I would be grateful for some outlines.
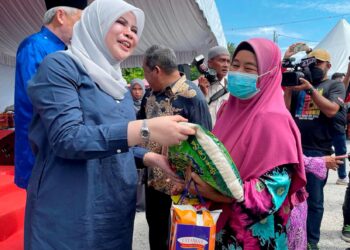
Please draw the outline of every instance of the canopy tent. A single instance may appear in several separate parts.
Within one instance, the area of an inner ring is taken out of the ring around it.
[[[331,57],[331,63],[332,67],[328,73],[331,75],[336,72],[346,73],[349,61],[350,51],[350,25],[345,19],[341,19],[336,25],[325,37],[315,48],[319,48],[326,49],[330,53]]]
[[[178,63],[191,63],[195,55],[202,54],[206,55],[209,48],[216,45],[226,46],[226,42],[217,8],[214,0],[125,0],[128,2],[144,10],[146,18],[145,28],[141,38],[140,43],[133,56],[123,63],[122,67],[130,67],[141,66],[142,62],[142,56],[147,48],[154,44],[161,44],[173,48],[177,55]],[[0,103],[0,112],[4,110],[6,106],[12,105],[14,97],[14,73],[15,57],[18,45],[25,37],[40,30],[43,15],[46,10],[44,0],[0,0],[0,84],[1,88]]]
[[[217,45],[226,46],[226,42],[217,8],[214,0],[128,0],[126,1],[144,10],[146,17],[146,22],[145,29],[141,38],[140,43],[133,56],[128,59],[123,65],[125,67],[141,66],[142,62],[142,56],[145,50],[153,44],[160,44],[168,46],[175,50],[178,58],[178,63],[187,63],[192,61],[193,57],[200,53],[204,54],[211,47]],[[0,0],[0,64],[11,66],[15,66],[15,56],[18,45],[27,35],[37,32],[42,24],[41,20],[45,10],[44,0]]]

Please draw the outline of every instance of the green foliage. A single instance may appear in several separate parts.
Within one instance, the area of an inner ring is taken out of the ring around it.
[[[144,79],[144,73],[142,68],[137,67],[135,68],[126,68],[122,69],[122,73],[124,78],[126,79],[127,83],[131,83],[130,82],[132,79],[137,78]]]
[[[192,81],[197,79],[200,75],[200,74],[195,66],[191,65],[190,70],[190,77]],[[227,44],[227,48],[229,51],[231,58],[236,48],[235,44],[231,42],[228,42]]]
[[[190,68],[190,80],[192,81],[197,79],[200,75],[200,74],[199,72],[195,66],[191,65]]]
[[[236,48],[235,44],[231,42],[228,42],[227,45],[227,47],[232,58],[232,56]]]
[[[126,79],[127,83],[130,83],[131,80],[135,78],[145,79],[144,78],[144,73],[142,68],[136,67],[138,68],[126,68],[122,69],[122,73],[124,78]],[[192,81],[197,79],[200,75],[200,74],[195,66],[191,65],[190,68],[190,78]],[[234,43],[230,42],[228,42],[227,45],[227,47],[230,53],[231,57],[232,57],[236,47]]]

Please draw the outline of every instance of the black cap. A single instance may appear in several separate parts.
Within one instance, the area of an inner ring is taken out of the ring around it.
[[[45,0],[45,2],[47,10],[48,10],[54,7],[63,6],[71,7],[79,9],[84,9],[87,5],[87,0]]]

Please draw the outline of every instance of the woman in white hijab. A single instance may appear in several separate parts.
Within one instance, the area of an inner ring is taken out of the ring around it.
[[[141,121],[134,121],[135,117],[132,98],[126,87],[126,83],[121,74],[120,63],[132,53],[138,42],[144,23],[144,15],[141,10],[121,0],[96,0],[84,10],[81,20],[75,25],[71,45],[67,52],[54,53],[45,58],[28,87],[28,93],[34,108],[34,115],[29,133],[29,137],[36,159],[28,189],[25,223],[25,249],[45,250],[54,249],[131,249],[132,243],[133,222],[135,214],[137,177],[133,156],[143,158],[145,165],[161,167],[167,171],[170,177],[176,179],[164,156],[146,152],[140,148],[131,148],[135,145],[155,141],[164,145],[177,144],[193,132],[177,122],[185,120],[179,116],[158,118]]]

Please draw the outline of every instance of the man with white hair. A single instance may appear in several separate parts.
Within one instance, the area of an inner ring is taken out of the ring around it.
[[[87,4],[87,0],[78,0],[72,1],[66,0],[59,0],[53,1],[45,1],[48,10],[44,15],[42,28],[39,32],[29,36],[22,41],[18,48],[16,58],[15,97],[15,181],[16,185],[22,188],[27,188],[28,183],[34,162],[34,157],[29,144],[28,137],[28,130],[32,117],[32,105],[26,93],[28,82],[36,72],[39,65],[46,55],[60,50],[64,50],[70,42],[75,22],[79,20],[82,10]]]
[[[216,121],[216,115],[223,102],[228,99],[229,95],[226,89],[226,77],[228,73],[230,64],[230,54],[227,48],[222,46],[216,46],[211,48],[208,52],[208,67],[215,70],[219,82],[210,83],[203,75],[198,78],[198,85],[202,91],[206,98],[209,106],[209,109],[212,120],[212,124],[214,125]]]

